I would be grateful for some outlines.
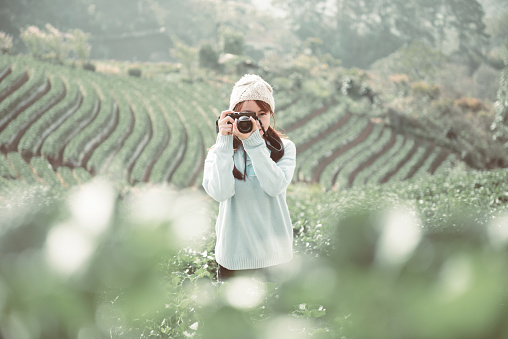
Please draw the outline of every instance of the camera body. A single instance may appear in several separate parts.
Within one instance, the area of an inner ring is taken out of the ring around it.
[[[253,127],[251,121],[250,122],[250,117],[254,118],[254,120],[258,120],[257,114],[254,112],[235,112],[225,115],[229,116],[233,118],[233,120],[238,119],[238,128],[239,132],[244,133],[249,133],[251,132]]]

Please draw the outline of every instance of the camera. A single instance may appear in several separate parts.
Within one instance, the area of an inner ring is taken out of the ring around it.
[[[233,120],[238,119],[238,124],[237,124],[239,132],[244,133],[250,133],[252,130],[252,122],[250,121],[250,117],[252,117],[256,120],[258,120],[257,114],[253,112],[235,112],[225,115],[229,116],[233,118]]]

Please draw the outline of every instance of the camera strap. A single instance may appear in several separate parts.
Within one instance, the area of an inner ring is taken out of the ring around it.
[[[278,152],[282,151],[283,147],[282,143],[278,140],[268,134],[260,120],[259,120],[261,128],[262,128],[263,132],[263,137],[264,135],[266,145],[271,151]]]

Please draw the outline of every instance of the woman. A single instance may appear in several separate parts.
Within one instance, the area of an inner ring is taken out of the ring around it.
[[[251,270],[261,270],[288,262],[293,258],[292,246],[293,238],[292,225],[286,201],[286,190],[292,179],[296,160],[296,148],[293,142],[280,136],[270,125],[270,119],[274,112],[275,105],[271,86],[257,75],[247,74],[236,83],[231,93],[229,110],[223,111],[218,121],[218,132],[216,144],[210,149],[205,162],[203,185],[205,190],[211,197],[220,202],[219,213],[216,225],[216,241],[215,254],[218,265],[218,280],[223,281],[242,272],[251,272]],[[257,120],[250,116],[253,131],[242,134],[238,128],[238,120],[227,115],[239,111],[256,113]]]

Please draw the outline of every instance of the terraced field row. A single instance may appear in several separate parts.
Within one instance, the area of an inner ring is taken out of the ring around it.
[[[37,62],[27,58],[1,56],[0,61],[0,174],[1,180],[22,179],[28,182],[70,186],[97,175],[134,184],[142,182],[168,182],[178,187],[196,186],[200,184],[206,151],[215,141],[215,119],[223,108],[227,107],[227,100],[218,89],[204,82],[194,83],[151,81],[137,78],[106,75]],[[306,100],[291,93],[276,93],[283,99],[277,114],[277,123],[297,145],[297,167],[294,180],[321,184],[328,188],[341,188],[364,184],[403,180],[427,173],[431,174],[453,166],[459,161],[456,156],[432,143],[397,134],[389,128],[352,112],[347,101],[326,106],[315,100]]]
[[[360,115],[351,113],[347,103],[338,103],[329,107],[322,106],[309,110],[312,106],[303,107],[295,102],[294,108],[288,104],[280,114],[287,132],[297,146],[297,166],[294,180],[312,183],[319,183],[328,188],[339,189],[356,185],[386,183],[390,181],[403,180],[422,175],[429,175],[452,168],[461,162],[455,154],[430,142],[397,133],[390,128]],[[293,119],[293,113],[301,117],[301,123]],[[307,110],[307,115],[300,114],[299,109]]]

